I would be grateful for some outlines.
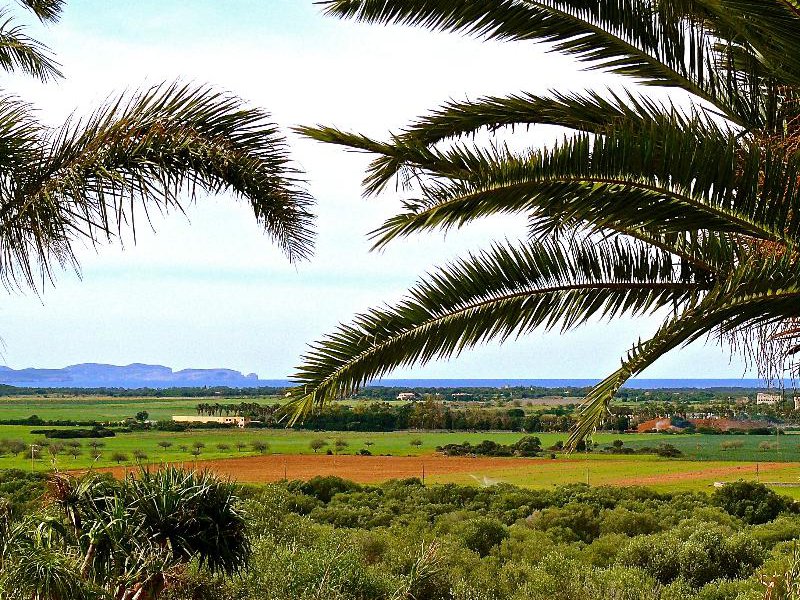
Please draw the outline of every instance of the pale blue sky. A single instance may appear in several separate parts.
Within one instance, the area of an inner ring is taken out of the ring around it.
[[[228,367],[269,377],[284,377],[292,372],[307,344],[362,309],[398,298],[421,274],[469,249],[484,247],[493,239],[524,236],[521,219],[495,219],[446,236],[431,235],[398,242],[380,254],[370,253],[366,235],[398,206],[396,194],[366,201],[359,196],[365,157],[291,137],[295,159],[307,171],[310,188],[319,203],[319,240],[315,259],[296,268],[289,265],[255,226],[246,208],[227,198],[201,198],[186,217],[174,214],[156,223],[157,235],[140,230],[138,243],[82,252],[83,279],[66,272],[42,296],[10,294],[0,304],[0,334],[5,342],[4,360],[10,367],[58,367],[80,362],[151,362],[175,367]],[[373,27],[324,18],[309,0],[135,0],[70,0],[62,22],[46,28],[34,25],[33,32],[56,51],[68,79],[48,86],[10,76],[3,87],[23,95],[40,107],[42,120],[55,124],[72,111],[85,114],[111,93],[172,79],[213,83],[271,111],[279,125],[325,123],[380,136],[451,97],[620,85],[619,81],[597,73],[580,72],[572,62],[528,44],[491,44],[409,29]],[[596,323],[568,335],[538,333],[501,347],[487,346],[453,360],[395,373],[399,377],[600,377],[616,367],[630,344],[654,331],[655,319],[636,322]],[[739,377],[744,369],[718,346],[698,344],[664,358],[644,375],[648,377]],[[545,128],[512,143],[541,143],[558,133]]]

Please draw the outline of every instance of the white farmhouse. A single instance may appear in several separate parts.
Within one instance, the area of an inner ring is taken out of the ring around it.
[[[780,402],[782,398],[780,394],[774,394],[759,392],[756,398],[756,405],[774,405]]]

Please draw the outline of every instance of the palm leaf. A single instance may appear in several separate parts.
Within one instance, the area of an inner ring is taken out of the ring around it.
[[[507,0],[329,0],[323,3],[326,14],[372,23],[397,23],[441,31],[452,31],[496,40],[534,40],[552,43],[555,50],[592,63],[594,67],[637,78],[646,84],[681,87],[725,109],[724,95],[732,90],[724,90],[724,84],[716,79],[713,67],[712,36],[694,18],[686,19],[683,3],[677,3],[677,10],[669,3],[655,3],[645,0],[561,1]]]
[[[0,10],[0,19],[4,19],[0,24],[0,68],[10,72],[18,69],[27,74],[46,81],[62,77],[62,74],[48,47],[27,36],[22,26],[15,25],[13,19],[6,17]]]
[[[676,274],[669,254],[655,252],[641,245],[620,240],[601,242],[587,240],[582,244],[541,243],[519,248],[498,246],[439,270],[413,288],[406,299],[395,307],[376,309],[361,315],[312,348],[294,379],[297,384],[293,406],[296,419],[314,405],[350,395],[367,382],[399,367],[457,355],[463,350],[491,339],[502,340],[531,331],[539,327],[571,329],[594,317],[610,318],[623,314],[642,314],[663,307],[692,303],[703,288],[688,274],[682,278]]]
[[[33,266],[36,262],[49,275],[51,262],[70,263],[73,243],[78,238],[97,242],[119,235],[125,227],[135,231],[133,204],[139,202],[147,209],[183,211],[183,194],[192,199],[198,190],[210,193],[230,192],[249,202],[258,221],[292,261],[305,259],[311,251],[313,238],[311,200],[289,160],[285,140],[262,110],[244,108],[237,98],[202,87],[172,85],[159,87],[109,103],[84,122],[74,121],[41,137],[39,159],[9,174],[8,190],[3,200],[0,239],[2,254],[0,271],[7,282],[21,281],[34,286]]]

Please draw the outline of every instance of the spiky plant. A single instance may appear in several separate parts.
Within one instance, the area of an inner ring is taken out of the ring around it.
[[[245,519],[233,486],[210,475],[170,468],[165,468],[151,473],[144,470],[120,482],[90,474],[81,479],[56,474],[51,481],[50,495],[61,515],[36,519],[35,515],[23,521],[0,520],[0,597],[23,600],[61,600],[76,598],[98,598],[120,600],[156,600],[166,588],[175,569],[192,561],[208,571],[232,574],[242,571],[251,554]]]
[[[73,247],[76,242],[95,244],[117,238],[126,230],[135,230],[137,213],[179,211],[200,192],[217,193],[227,192],[249,202],[258,221],[292,261],[308,257],[313,241],[311,199],[290,162],[284,137],[263,110],[245,107],[240,99],[206,86],[165,84],[111,100],[86,118],[70,118],[62,127],[50,128],[38,123],[29,104],[10,94],[0,95],[0,278],[5,286],[37,287],[53,275],[54,266],[77,266]],[[27,36],[12,18],[0,16],[0,69],[17,70],[46,81],[62,77],[49,49]],[[64,0],[25,0],[19,2],[46,23],[59,19]]]
[[[297,374],[296,414],[350,394],[370,380],[399,367],[450,357],[489,339],[504,340],[539,328],[568,330],[600,317],[664,315],[663,323],[652,338],[636,343],[616,370],[588,393],[572,445],[600,424],[619,386],[668,352],[712,333],[755,357],[767,376],[798,350],[800,302],[800,5],[794,0],[543,0],[330,0],[322,4],[329,15],[380,24],[397,23],[497,40],[541,42],[590,66],[632,79],[640,84],[687,92],[694,101],[688,109],[640,92],[557,91],[449,102],[383,142],[323,126],[301,128],[301,132],[318,140],[377,155],[364,180],[366,194],[376,194],[397,177],[409,194],[401,211],[373,232],[376,248],[418,232],[451,229],[492,214],[515,214],[529,225],[530,238],[517,244],[499,243],[445,267],[423,279],[395,306],[370,310],[312,346]],[[555,125],[565,129],[564,140],[547,147],[512,153],[503,142],[518,126]],[[473,140],[483,130],[497,137],[496,143],[484,147]]]

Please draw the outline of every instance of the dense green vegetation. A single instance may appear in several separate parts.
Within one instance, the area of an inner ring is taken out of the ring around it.
[[[426,485],[415,479],[362,486],[335,476],[240,488],[243,505],[232,499],[228,515],[247,529],[228,529],[226,543],[209,545],[196,526],[180,517],[201,509],[182,491],[200,489],[204,499],[216,485],[209,479],[177,479],[174,471],[116,484],[99,478],[84,483],[56,478],[50,498],[86,523],[105,517],[108,505],[79,500],[118,494],[133,518],[116,533],[156,531],[167,536],[183,535],[179,542],[189,551],[184,555],[172,545],[151,547],[174,565],[194,557],[186,569],[172,569],[168,578],[161,577],[163,561],[138,562],[138,578],[156,583],[145,597],[179,600],[308,600],[330,597],[339,600],[591,600],[647,599],[670,600],[755,600],[765,597],[766,585],[776,584],[772,598],[782,598],[782,586],[798,584],[792,573],[800,564],[793,542],[800,534],[800,508],[760,484],[732,483],[709,494],[656,492],[645,488],[616,488],[575,485],[535,491],[507,485],[488,486]],[[11,501],[4,532],[20,532],[41,520],[42,511],[54,515],[47,499],[19,504],[20,489],[42,499],[45,483],[41,477],[7,471],[0,482],[0,504]],[[101,594],[123,581],[115,566],[135,544],[122,543],[123,537],[108,541],[121,552],[113,561],[97,558],[98,578],[71,582]],[[34,540],[10,540],[35,551],[39,564],[52,569],[76,568],[89,547],[81,545],[80,534],[58,561]],[[18,570],[15,555],[8,552],[0,563],[0,582],[15,593],[33,572]],[[173,493],[178,513],[143,512],[138,498],[156,497]],[[232,555],[208,555],[212,548],[245,549]],[[205,509],[199,523],[217,521],[218,515]],[[250,556],[247,566],[234,576],[238,559]]]
[[[418,480],[397,481],[380,486],[360,486],[340,479],[326,478],[304,482],[291,482],[249,490],[248,510],[254,523],[254,563],[242,579],[227,580],[191,573],[167,596],[174,599],[309,599],[314,598],[367,599],[413,598],[417,600],[568,600],[667,599],[738,600],[764,598],[765,582],[781,578],[793,562],[793,539],[800,535],[800,518],[790,503],[760,486],[733,485],[713,494],[660,494],[641,488],[621,489],[574,486],[534,492],[509,486],[482,488],[453,486],[422,486]],[[728,502],[730,496],[745,497],[762,517],[751,521],[737,516],[738,504]]]

